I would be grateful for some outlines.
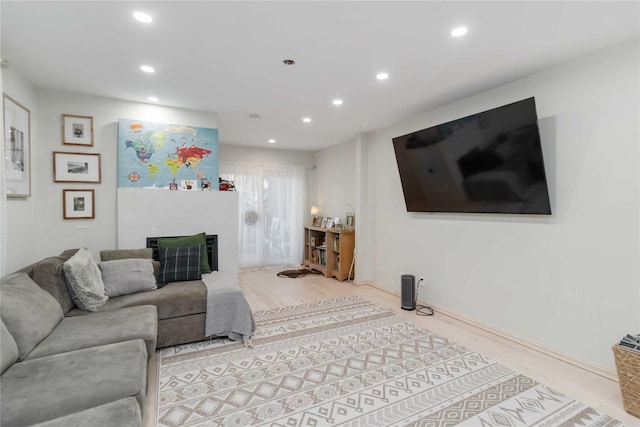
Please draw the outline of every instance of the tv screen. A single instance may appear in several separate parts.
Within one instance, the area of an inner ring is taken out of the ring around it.
[[[506,213],[513,214],[551,214],[547,185],[534,98],[527,99],[394,138],[393,143],[407,210],[413,212]]]

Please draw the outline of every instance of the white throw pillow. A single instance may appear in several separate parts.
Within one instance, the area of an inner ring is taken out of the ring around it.
[[[86,248],[81,248],[68,260],[63,265],[63,270],[65,278],[73,300],[77,307],[84,310],[95,311],[107,301],[108,297],[105,293],[101,272],[91,253]]]
[[[157,289],[156,279],[154,273],[153,264],[151,259],[127,259],[104,261],[99,264],[102,274],[106,295],[110,297],[114,297],[133,293],[153,290]]]

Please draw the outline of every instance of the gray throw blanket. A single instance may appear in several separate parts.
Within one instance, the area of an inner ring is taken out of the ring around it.
[[[237,275],[223,272],[214,271],[210,274],[202,274],[202,280],[207,288],[207,302],[205,332],[206,337],[226,336],[235,341],[242,340],[247,347],[251,344],[250,338],[255,330],[255,322],[250,307],[238,285]]]

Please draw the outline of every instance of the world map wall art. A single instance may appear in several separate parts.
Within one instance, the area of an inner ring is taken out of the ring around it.
[[[194,127],[184,125],[155,123],[126,119],[119,119],[118,132],[118,188],[148,188],[195,191],[202,190],[218,190],[218,129]]]

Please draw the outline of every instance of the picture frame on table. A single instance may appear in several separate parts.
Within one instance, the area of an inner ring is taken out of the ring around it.
[[[94,153],[85,153],[59,152],[53,151],[53,162],[54,182],[100,183],[101,179],[100,154]]]
[[[62,126],[63,144],[67,145],[86,146],[94,146],[93,131],[93,116],[80,116],[76,115],[62,114]]]
[[[326,227],[327,229],[331,229],[333,226],[333,220],[334,222],[333,218],[327,218]]]
[[[320,226],[321,228],[325,228],[327,222],[327,218],[322,218],[322,220]]]
[[[8,95],[3,94],[3,119],[5,136],[4,141],[5,173],[6,189],[7,197],[14,198],[26,198],[31,196],[31,165],[30,116],[30,110]]]
[[[346,216],[346,228],[350,230],[354,229],[355,225],[355,213],[347,213]]]
[[[63,189],[63,219],[95,219],[95,193],[93,189]]]

